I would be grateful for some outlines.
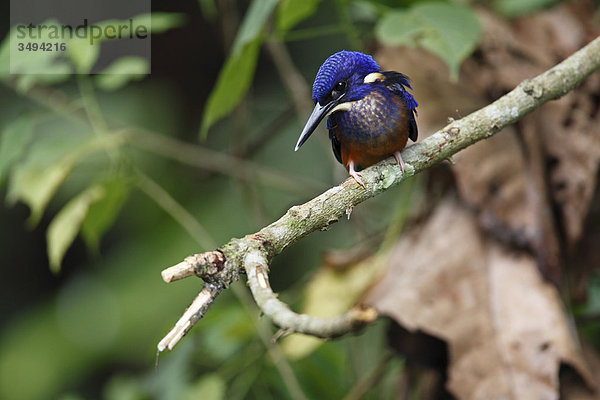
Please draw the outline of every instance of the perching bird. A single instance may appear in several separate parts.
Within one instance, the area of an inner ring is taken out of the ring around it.
[[[313,85],[312,97],[315,107],[304,128],[295,147],[296,152],[310,136],[324,117],[328,116],[327,125],[334,155],[360,185],[365,186],[357,172],[386,158],[393,155],[403,172],[405,166],[399,152],[406,146],[409,137],[413,142],[417,140],[418,132],[415,119],[417,103],[407,89],[412,89],[407,76],[397,72],[381,71],[379,66],[371,56],[356,51],[340,51],[328,57],[319,69]]]

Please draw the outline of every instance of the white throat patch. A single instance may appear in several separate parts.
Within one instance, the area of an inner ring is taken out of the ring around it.
[[[326,116],[328,116],[336,112],[341,111],[349,111],[351,108],[354,102],[355,101],[350,101],[352,102],[347,102],[341,103],[337,105],[331,110],[328,112]]]

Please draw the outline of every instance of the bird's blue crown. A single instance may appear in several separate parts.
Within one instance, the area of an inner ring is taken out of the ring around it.
[[[325,98],[326,99],[336,83],[342,80],[346,80],[350,84],[362,82],[365,76],[370,73],[380,71],[379,65],[375,62],[371,56],[360,52],[343,50],[336,53],[327,58],[319,69],[313,84],[313,91],[312,98],[315,103],[323,104]]]

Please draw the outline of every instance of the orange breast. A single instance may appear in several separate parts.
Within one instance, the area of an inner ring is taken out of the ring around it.
[[[379,146],[372,147],[364,145],[360,143],[351,141],[344,142],[340,140],[341,146],[341,153],[342,163],[348,171],[350,161],[354,162],[357,171],[368,167],[388,157],[392,156],[395,152],[400,151],[405,148],[408,138],[408,131],[406,129],[391,136],[386,141]]]

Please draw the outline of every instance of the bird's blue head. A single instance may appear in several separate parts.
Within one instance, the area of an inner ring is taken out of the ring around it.
[[[314,103],[320,103],[323,107],[331,97],[335,97],[336,92],[343,92],[342,87],[348,87],[358,83],[362,83],[364,78],[370,73],[380,71],[379,65],[375,62],[371,56],[360,52],[343,50],[332,55],[326,59],[319,69],[313,84],[313,91],[312,98]]]
[[[296,151],[306,141],[324,117],[343,108],[345,103],[361,98],[365,93],[361,93],[360,89],[365,77],[371,73],[380,71],[380,67],[371,56],[360,52],[343,50],[328,57],[319,69],[313,84],[312,97],[315,107],[305,126],[296,146]]]

